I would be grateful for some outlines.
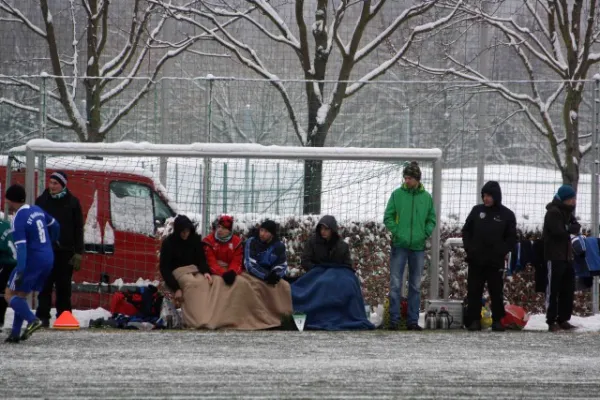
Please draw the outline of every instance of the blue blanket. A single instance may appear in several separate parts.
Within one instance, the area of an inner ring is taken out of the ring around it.
[[[363,330],[375,328],[366,317],[364,302],[359,281],[354,272],[346,267],[316,266],[291,285],[292,299],[294,312],[306,313],[305,329],[326,330]]]

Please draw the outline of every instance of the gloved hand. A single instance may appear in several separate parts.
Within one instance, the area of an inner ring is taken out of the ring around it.
[[[268,284],[272,285],[276,285],[281,279],[276,273],[272,272],[270,272],[268,276],[267,276],[265,280]]]
[[[223,274],[222,277],[225,282],[228,286],[231,286],[235,281],[237,275],[236,275],[235,271],[231,270],[229,270]]]
[[[73,266],[73,270],[75,271],[79,271],[81,268],[82,255],[77,253],[75,254],[74,254],[69,262],[69,264]]]

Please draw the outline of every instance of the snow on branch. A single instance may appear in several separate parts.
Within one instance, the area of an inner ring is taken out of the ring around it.
[[[455,14],[462,1],[460,0],[451,12],[445,16],[435,21],[415,27],[403,46],[389,59],[363,76],[355,83],[347,87],[345,94],[346,98],[354,94],[368,82],[373,80],[387,71],[392,66],[398,62],[406,53],[414,41],[417,35],[431,31],[447,23]],[[397,26],[395,22],[377,37],[380,38],[373,41],[361,50],[357,51],[355,58],[355,63],[366,56],[372,50],[371,46],[376,46],[386,39],[392,33],[389,30],[391,26]],[[427,8],[420,7],[420,8],[413,7],[403,13],[404,17],[400,17],[395,21],[404,21],[427,11],[432,6],[428,4]],[[409,14],[412,9],[413,15]],[[375,44],[378,39],[379,43]]]
[[[374,50],[386,39],[397,30],[400,26],[416,16],[421,15],[428,11],[436,4],[437,0],[429,0],[406,9],[385,29],[375,37],[372,41],[356,52],[355,57],[354,55],[355,62],[358,62],[368,55]],[[462,4],[462,0],[458,0],[457,4],[449,15],[435,22],[429,24],[421,25],[413,30],[414,32],[420,29],[423,32],[430,31],[442,24],[447,22],[456,12],[457,8]]]
[[[40,112],[39,108],[22,104],[13,100],[2,97],[0,97],[0,104],[5,104],[18,109],[38,114]],[[72,124],[66,121],[61,120],[50,115],[47,115],[47,119],[53,123],[64,128],[72,128]]]
[[[5,0],[0,0],[0,11],[3,11],[16,18],[14,20],[22,23],[27,26],[30,30],[42,38],[46,38],[46,32],[36,25],[29,20],[20,10],[15,8]]]
[[[261,0],[255,0],[252,3],[256,5],[243,11],[230,11],[219,8],[215,8],[208,5],[206,1],[201,1],[204,7],[211,13],[218,16],[231,17],[238,17],[247,21],[257,28],[270,39],[290,46],[296,50],[300,50],[300,43],[285,22],[277,12],[267,1]],[[276,27],[280,31],[281,35],[276,35],[270,32],[269,30],[250,15],[256,9],[260,10]]]
[[[214,14],[205,12],[196,8],[175,6],[156,0],[149,0],[154,2],[159,3],[175,18],[179,21],[186,22],[199,28],[208,36],[228,50],[232,52],[239,61],[247,67],[251,69],[270,82],[270,83],[281,95],[289,115],[297,137],[303,145],[307,143],[307,135],[300,125],[289,94],[277,75],[269,71],[255,50],[243,42],[232,35],[226,28],[232,21],[220,22]],[[194,15],[210,22],[216,28],[210,28],[206,26],[200,21],[194,18],[189,17],[188,15]]]

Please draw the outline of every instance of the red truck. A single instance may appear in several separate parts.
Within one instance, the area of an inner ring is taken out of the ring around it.
[[[169,199],[164,188],[149,170],[133,166],[115,166],[101,160],[74,158],[49,158],[46,163],[46,182],[52,172],[56,170],[64,171],[68,177],[68,187],[81,203],[84,221],[84,231],[85,253],[83,257],[81,270],[73,274],[73,308],[84,309],[100,307],[108,308],[110,296],[121,285],[136,284],[140,279],[153,281],[157,279],[158,251],[160,247],[161,229],[167,219],[176,215],[175,207]],[[13,161],[9,184],[7,185],[7,157],[0,157],[0,191],[3,193],[7,186],[14,183],[25,184],[25,171],[24,164]],[[3,211],[5,203],[3,195],[0,203]]]

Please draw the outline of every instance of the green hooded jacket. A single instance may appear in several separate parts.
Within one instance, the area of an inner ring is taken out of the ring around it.
[[[11,267],[16,265],[16,249],[14,245],[12,235],[12,231],[10,223],[6,221],[0,220],[0,268],[6,266]]]
[[[417,188],[411,189],[404,184],[400,188],[396,189],[392,194],[387,204],[384,216],[384,223],[387,229],[391,231],[392,235],[392,246],[417,251],[425,250],[425,244],[427,239],[431,236],[436,225],[436,216],[432,198],[430,194],[425,190],[421,183]]]

